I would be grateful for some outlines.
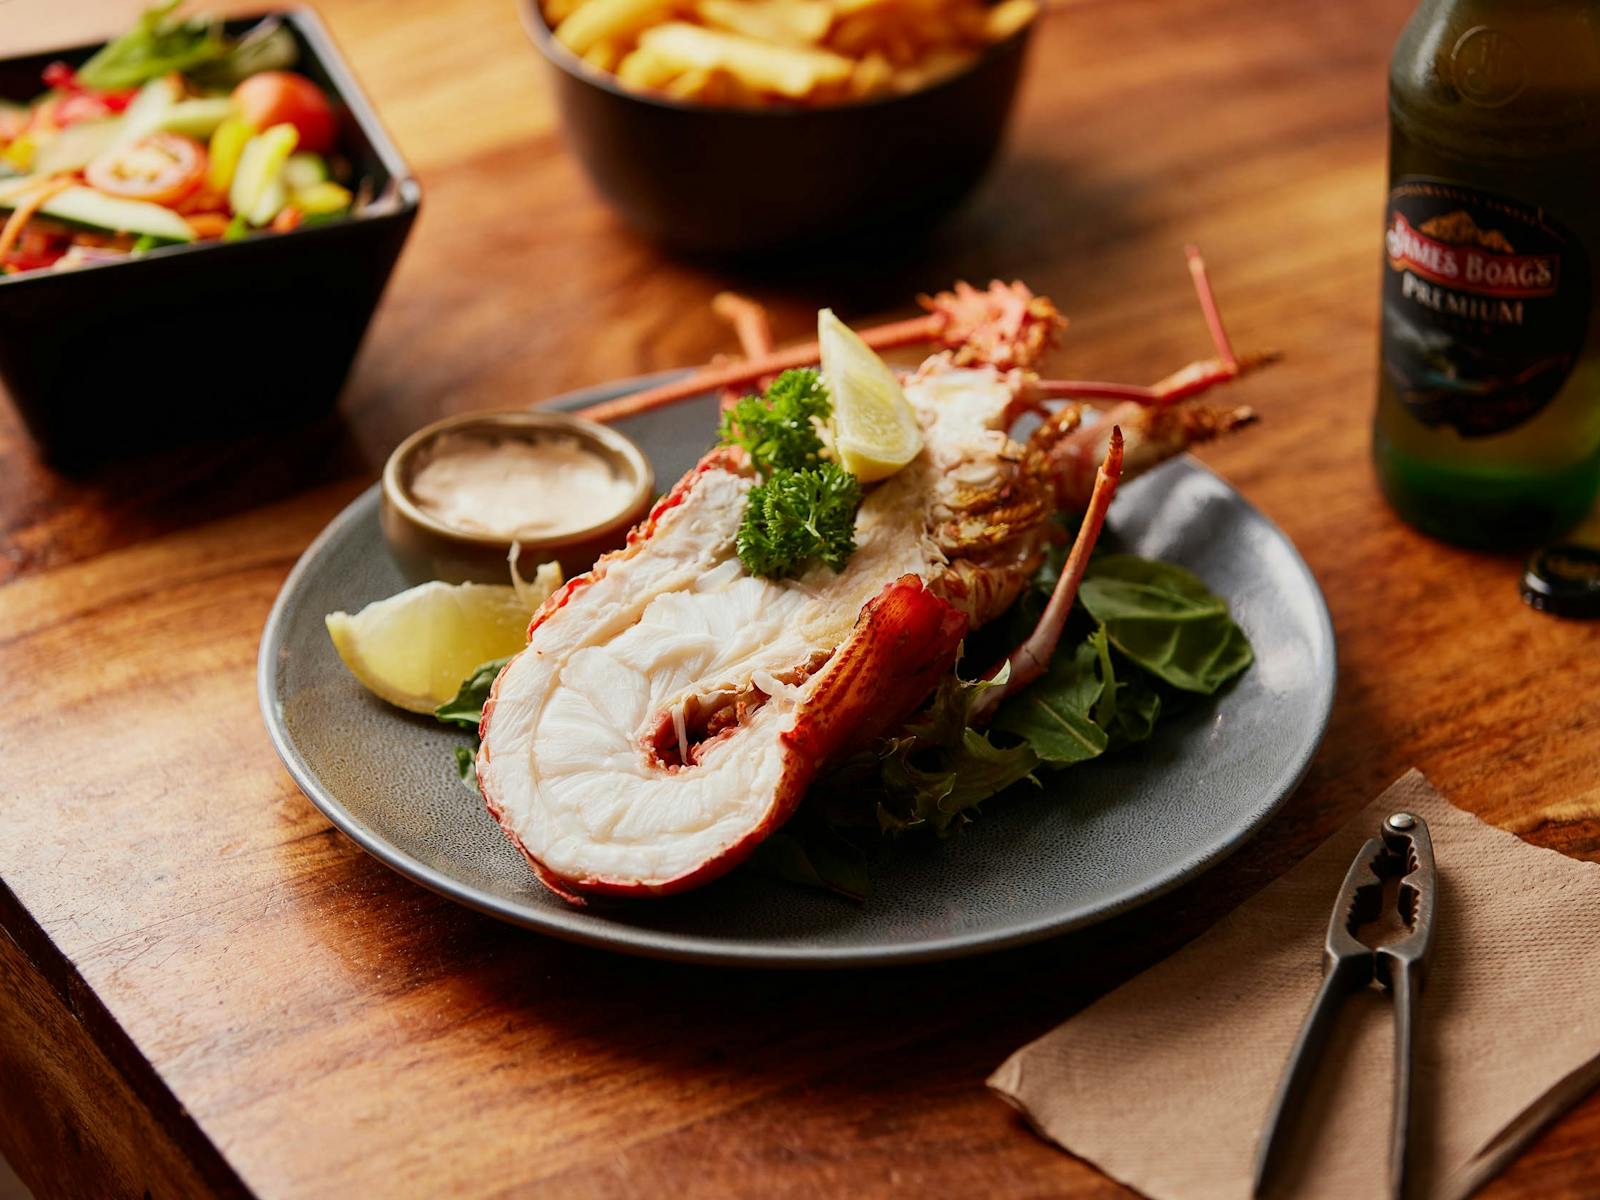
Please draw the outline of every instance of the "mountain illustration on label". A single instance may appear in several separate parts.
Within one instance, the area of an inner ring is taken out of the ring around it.
[[[1449,426],[1467,438],[1490,436],[1517,427],[1548,405],[1570,374],[1586,334],[1590,297],[1583,253],[1567,232],[1542,213],[1505,199],[1432,180],[1403,181],[1391,192],[1385,242],[1382,367],[1401,400],[1418,420],[1431,427]]]
[[[1474,245],[1499,253],[1514,254],[1514,247],[1499,230],[1482,230],[1470,214],[1464,210],[1456,211],[1426,220],[1418,227],[1420,232],[1429,237],[1446,243],[1458,245]]]

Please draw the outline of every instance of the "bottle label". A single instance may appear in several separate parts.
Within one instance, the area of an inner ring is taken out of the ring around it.
[[[1407,409],[1429,427],[1450,426],[1467,438],[1507,432],[1532,418],[1554,398],[1572,370],[1585,341],[1591,300],[1587,260],[1572,234],[1541,211],[1497,195],[1430,178],[1401,177],[1390,191],[1386,234],[1381,358],[1386,377]]]

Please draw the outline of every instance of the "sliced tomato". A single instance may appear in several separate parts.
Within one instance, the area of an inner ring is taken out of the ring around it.
[[[337,127],[332,108],[320,88],[306,77],[288,71],[266,71],[248,77],[235,88],[232,98],[241,116],[257,133],[277,124],[290,124],[296,128],[300,150],[323,154],[335,149]]]
[[[107,90],[87,88],[82,85],[72,67],[65,62],[57,61],[48,65],[43,72],[43,81],[48,88],[63,93],[57,105],[56,116],[59,123],[65,125],[81,120],[92,119],[123,112],[138,92],[138,88]]]
[[[106,194],[160,204],[170,204],[182,199],[199,185],[206,171],[206,151],[196,140],[169,132],[160,132],[143,137],[125,147],[112,150],[91,161],[85,170],[85,179],[90,186]]]
[[[64,94],[57,102],[53,114],[55,122],[63,128],[83,121],[96,120],[114,115],[112,110],[99,96],[86,92]]]

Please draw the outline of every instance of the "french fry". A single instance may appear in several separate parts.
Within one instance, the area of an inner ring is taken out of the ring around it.
[[[628,88],[663,91],[678,99],[706,105],[759,106],[800,101],[817,107],[926,88],[970,66],[982,47],[1010,38],[1040,16],[1041,0],[562,0],[541,0],[556,37],[594,69],[611,73]]]
[[[880,22],[876,13],[869,11],[858,11],[840,18],[834,26],[828,39],[830,47],[842,54],[857,57],[865,56],[880,39]]]
[[[831,5],[837,17],[843,17],[866,11],[874,10],[888,7],[894,0],[830,0]]]
[[[628,87],[647,90],[661,88],[681,73],[681,68],[665,59],[661,55],[643,45],[625,56],[619,62],[615,73],[619,82]]]
[[[956,73],[971,63],[976,56],[976,51],[951,47],[938,49],[924,56],[916,65],[897,69],[894,73],[893,90],[902,93],[914,91],[931,86]]]
[[[850,59],[827,51],[774,45],[739,35],[712,30],[680,21],[647,28],[640,36],[640,53],[651,52],[680,72],[698,69],[721,69],[751,88],[794,99],[803,98],[816,87],[848,81],[854,66]]]
[[[892,64],[898,67],[909,67],[916,62],[918,56],[914,46],[906,34],[905,30],[897,25],[891,25],[884,29],[881,40],[883,52]]]
[[[671,10],[671,0],[586,0],[555,27],[554,36],[575,54],[583,55],[600,41],[630,37]]]
[[[707,99],[715,79],[715,72],[707,69],[696,69],[684,73],[666,83],[661,89],[668,95],[678,99]]]
[[[984,31],[989,41],[998,42],[1011,36],[1033,21],[1039,13],[1039,7],[1035,0],[1004,0],[999,4],[985,12]]]
[[[738,78],[724,71],[716,72],[714,83],[718,97],[717,103],[747,107],[760,107],[771,104],[770,96],[744,82]]]
[[[855,65],[850,84],[851,94],[859,99],[874,96],[890,90],[893,82],[894,72],[887,59],[880,53],[873,51],[861,58]]]
[[[565,20],[582,4],[585,0],[547,0],[543,10],[546,21],[553,28]]]
[[[609,73],[614,71],[623,56],[622,46],[616,41],[611,39],[604,39],[595,43],[580,56],[585,63],[601,72]]]
[[[833,20],[833,11],[826,0],[697,0],[694,13],[710,27],[782,45],[813,46],[822,40]]]

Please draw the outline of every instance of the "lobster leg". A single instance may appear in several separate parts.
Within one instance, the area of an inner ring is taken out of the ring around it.
[[[1197,247],[1190,245],[1185,248],[1194,287],[1216,351],[1216,357],[1193,362],[1150,386],[1130,385],[1079,380],[1040,380],[1034,386],[1039,397],[1085,400],[1124,401],[1154,406],[1175,404],[1277,360],[1280,355],[1271,351],[1236,355],[1226,332],[1204,262]]]
[[[1052,345],[1058,330],[1066,324],[1049,301],[1017,282],[1008,285],[995,281],[982,291],[960,282],[954,290],[918,299],[929,311],[924,315],[857,331],[875,351],[931,343],[953,352],[960,365],[990,364],[1002,370],[1030,367]],[[754,355],[734,363],[715,364],[682,379],[580,410],[579,415],[600,422],[618,420],[714,390],[743,388],[788,369],[815,365],[821,352],[815,341],[798,346]],[[729,301],[720,297],[719,314],[736,321]]]
[[[1100,464],[1087,508],[1073,545],[1038,625],[1030,636],[984,678],[994,680],[1009,668],[1003,682],[981,694],[972,713],[975,723],[986,723],[1000,703],[1044,675],[1059,643],[1079,587],[1122,474],[1124,442],[1120,428],[1112,427],[1104,461]]]
[[[741,353],[746,359],[759,359],[771,355],[773,348],[773,338],[767,313],[763,306],[748,297],[732,292],[722,292],[713,297],[712,308],[714,313],[731,324],[739,341]]]
[[[714,313],[731,324],[739,342],[741,355],[747,360],[765,358],[773,352],[773,337],[767,312],[763,306],[751,298],[732,292],[720,292],[712,299],[712,308]],[[741,386],[730,386],[723,389],[721,397],[721,408],[725,411],[736,405],[747,389]],[[757,391],[765,389],[771,378],[764,376],[752,381],[752,385]]]
[[[1080,427],[1055,443],[1047,453],[1055,489],[1056,508],[1068,512],[1084,510],[1091,502],[1097,464],[1108,452],[1111,429],[1118,430],[1126,441],[1124,476],[1131,478],[1144,473],[1188,449],[1254,423],[1259,415],[1247,405],[1229,409],[1195,405],[1152,407],[1130,402],[1113,408],[1093,424]]]

